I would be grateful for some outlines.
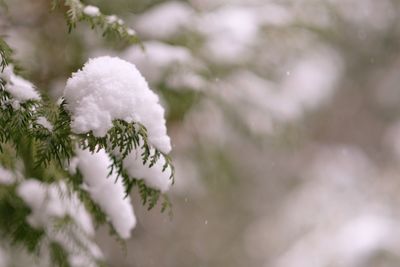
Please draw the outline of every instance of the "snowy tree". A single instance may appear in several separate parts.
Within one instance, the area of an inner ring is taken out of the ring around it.
[[[161,198],[161,211],[171,211],[170,203],[165,193],[174,182],[174,168],[170,159],[171,143],[167,132],[163,109],[156,94],[150,89],[146,80],[134,65],[117,57],[104,56],[90,59],[68,79],[61,97],[56,102],[38,92],[35,85],[21,76],[21,69],[13,57],[13,51],[4,39],[0,39],[0,125],[0,223],[1,245],[7,251],[19,250],[39,266],[103,266],[104,260],[102,252],[94,241],[95,225],[108,224],[115,237],[122,241],[128,238],[137,223],[130,197],[131,189],[137,188],[143,203],[151,210]],[[52,7],[65,10],[68,27],[71,32],[81,22],[87,22],[91,27],[100,29],[106,36],[111,35],[132,44],[141,45],[133,29],[126,26],[123,20],[114,15],[103,15],[97,7],[83,4],[78,0],[55,1]],[[0,266],[7,266],[6,257],[0,257]]]
[[[329,266],[346,267],[399,266],[400,215],[399,211],[400,113],[399,75],[400,57],[400,5],[398,0],[282,0],[34,0],[0,0],[0,30],[3,58],[7,63],[1,75],[7,94],[5,110],[10,110],[5,140],[2,144],[0,177],[2,201],[0,251],[0,266],[92,265],[106,262],[111,266],[181,267],[192,266],[273,266]],[[170,165],[162,172],[168,160],[170,145],[164,128],[166,124],[172,141],[175,184],[169,177],[173,171]],[[159,211],[163,202],[166,212],[170,206],[164,199],[167,188],[175,215],[172,219]],[[28,122],[12,116],[28,109]],[[148,212],[149,203],[158,197],[160,201]],[[158,150],[159,156],[151,168],[152,157]],[[131,152],[122,151],[130,139]],[[162,104],[165,114],[158,108]],[[131,68],[133,63],[139,72]]]

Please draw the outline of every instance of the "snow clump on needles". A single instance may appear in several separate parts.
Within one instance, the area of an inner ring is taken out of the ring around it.
[[[169,153],[171,149],[170,139],[167,133],[164,116],[164,110],[160,104],[158,96],[150,89],[145,79],[133,64],[116,57],[105,56],[91,59],[77,72],[68,80],[64,93],[64,97],[67,103],[66,108],[71,114],[71,130],[78,134],[91,132],[98,137],[104,137],[113,126],[113,121],[117,119],[132,123],[141,123],[147,130],[147,140],[150,147],[150,151],[153,155],[155,148],[164,153]],[[91,198],[102,210],[107,216],[114,228],[121,238],[126,239],[130,237],[130,233],[137,223],[129,197],[126,197],[124,184],[115,171],[110,173],[109,167],[112,163],[110,156],[104,149],[100,149],[95,152],[77,149],[73,165],[79,169],[83,177],[83,186],[89,193]],[[168,190],[172,182],[170,178],[172,170],[165,169],[166,158],[161,157],[153,164],[143,162],[142,155],[144,151],[141,145],[132,150],[123,160],[123,167],[132,178],[141,179],[149,186],[163,192]],[[112,152],[114,156],[121,156],[116,152]],[[142,145],[144,140],[139,140]]]
[[[120,119],[130,123],[134,122],[142,124],[147,130],[149,143],[159,150],[164,153],[169,153],[171,149],[170,139],[167,133],[164,116],[164,108],[160,105],[158,96],[150,89],[145,79],[137,69],[135,65],[116,57],[105,56],[91,59],[87,62],[82,69],[75,73],[68,80],[64,93],[64,97],[67,102],[67,109],[71,112],[72,118],[72,130],[76,133],[85,133],[92,131],[95,136],[100,137],[105,136],[108,130],[112,128],[112,121],[116,119]]]

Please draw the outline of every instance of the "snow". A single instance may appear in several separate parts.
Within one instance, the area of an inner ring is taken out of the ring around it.
[[[27,222],[33,227],[37,229],[43,229],[50,240],[61,245],[68,255],[70,266],[75,267],[98,266],[94,263],[103,257],[99,247],[93,242],[94,230],[91,218],[77,194],[69,190],[67,186],[64,182],[60,182],[51,184],[46,184],[34,179],[29,179],[21,183],[17,188],[17,195],[23,199],[26,204],[30,207],[31,212],[27,218]],[[56,222],[56,219],[62,219],[68,216],[74,221],[76,225],[66,224],[61,230]]]
[[[135,35],[136,34],[135,30],[131,29],[133,28],[128,28],[127,30],[127,34],[131,36]]]
[[[195,28],[203,35],[206,37],[206,42],[204,48],[203,54],[210,60],[217,63],[234,63],[243,59],[249,51],[249,47],[256,41],[259,32],[260,22],[256,15],[256,10],[241,6],[228,6],[226,7],[222,7],[209,13],[205,13],[197,19]]]
[[[172,184],[172,179],[170,179],[171,169],[167,168],[164,172],[162,170],[165,163],[165,159],[161,156],[153,166],[149,167],[150,162],[146,163],[146,165],[143,165],[143,161],[141,155],[143,151],[140,147],[132,152],[124,159],[123,163],[124,167],[130,176],[134,177],[138,179],[143,179],[143,180],[147,186],[160,190],[162,192],[166,192]],[[155,150],[151,150],[151,154],[153,154]]]
[[[40,96],[35,89],[33,84],[19,76],[14,73],[12,65],[8,65],[10,66],[5,67],[2,73],[0,73],[0,78],[4,79],[7,83],[4,89],[13,96],[15,100],[22,102],[29,100],[40,100]]]
[[[17,187],[17,193],[31,209],[31,213],[27,218],[27,222],[33,227],[37,229],[43,229],[46,233],[49,239],[60,244],[68,254],[70,265],[74,267],[93,266],[96,259],[100,259],[103,257],[99,248],[91,239],[94,235],[94,229],[91,218],[84,206],[76,194],[69,191],[66,184],[62,182],[51,184],[45,184],[35,180],[31,179],[23,182]],[[61,219],[67,216],[71,217],[77,226],[78,224],[79,230],[76,226],[66,225],[61,232],[55,222],[55,219]],[[87,264],[78,264],[75,258],[79,258]],[[79,244],[79,249],[76,245]]]
[[[207,86],[207,82],[202,76],[190,71],[182,71],[180,72],[174,73],[174,74],[166,78],[166,84],[172,88],[170,89],[183,88],[188,88],[195,91],[200,91]]]
[[[46,186],[35,180],[27,180],[17,187],[17,195],[22,198],[25,202],[31,209],[31,214],[27,218],[28,223],[35,228],[41,228],[46,225],[47,225],[49,217],[61,217],[65,216],[65,210],[61,203],[60,199],[57,199],[57,192],[53,190],[48,190]]]
[[[301,58],[295,60],[289,64],[284,73],[283,77],[277,81],[268,80],[252,72],[245,70],[238,70],[221,80],[221,82],[211,85],[212,91],[223,101],[233,107],[234,106],[241,121],[253,132],[259,134],[266,134],[274,132],[274,123],[283,123],[292,122],[303,117],[306,112],[313,111],[317,109],[330,100],[337,88],[337,82],[341,76],[342,72],[342,62],[335,52],[327,49],[318,49],[314,47],[315,52],[304,52]],[[233,90],[236,88],[246,88],[246,90]]]
[[[145,52],[143,53],[137,45],[130,47],[123,52],[121,56],[123,58],[130,62],[134,63],[137,67],[146,77],[151,85],[160,82],[169,68],[174,67],[175,69],[182,65],[186,66],[193,63],[195,60],[192,56],[190,51],[187,48],[179,46],[175,46],[155,41],[144,42]],[[187,68],[185,68],[186,72]]]
[[[87,235],[94,235],[94,230],[90,216],[76,194],[69,192],[66,184],[62,182],[51,184],[45,184],[33,179],[29,179],[21,183],[17,188],[17,195],[22,198],[27,205],[31,208],[31,213],[27,218],[28,223],[35,228],[48,228],[52,222],[51,219],[58,218],[63,218],[68,215],[83,229]]]
[[[283,257],[278,260],[274,267],[293,267],[324,266],[365,266],[365,259],[370,258],[379,253],[385,252],[396,251],[398,245],[395,240],[399,233],[396,228],[395,220],[389,216],[380,214],[375,212],[364,213],[356,215],[347,221],[336,225],[321,226],[321,227],[305,233],[290,249],[282,254]],[[270,262],[269,264],[264,266],[271,266]]]
[[[14,183],[15,183],[16,179],[14,175],[10,170],[6,169],[1,166],[0,167],[0,186],[1,184],[6,185],[10,185]]]
[[[50,131],[54,130],[53,129],[53,125],[47,120],[48,119],[42,116],[41,116],[39,117],[38,117],[36,121],[37,123],[38,124],[42,126]]]
[[[67,103],[67,108],[70,112],[72,116],[71,128],[74,133],[85,133],[92,131],[95,136],[100,137],[105,136],[108,130],[112,128],[112,121],[116,119],[121,119],[130,123],[135,122],[140,123],[146,127],[148,134],[148,142],[164,153],[168,153],[171,149],[170,139],[167,133],[164,116],[164,108],[160,105],[158,96],[150,89],[145,79],[133,64],[116,57],[105,56],[92,59],[87,62],[82,69],[72,75],[68,80],[64,93],[64,97]]]
[[[292,106],[305,107],[309,109],[314,109],[323,103],[332,96],[336,88],[336,82],[340,76],[341,68],[341,62],[335,52],[328,49],[314,48],[314,51],[309,53],[305,53],[304,57],[292,64],[290,75],[283,81],[282,86],[284,97],[292,102]]]
[[[121,57],[130,62],[134,63],[151,85],[157,85],[163,81],[172,89],[185,89],[200,90],[206,86],[206,80],[198,74],[203,68],[202,64],[196,59],[188,48],[182,46],[172,45],[156,41],[148,41],[143,43],[145,50],[144,54],[138,46],[131,46],[121,53]]]
[[[172,37],[180,32],[180,30],[186,26],[191,24],[194,15],[194,11],[189,5],[182,2],[172,1],[167,2],[156,6],[146,12],[137,19],[135,24],[137,28],[141,35],[145,35],[152,38],[159,39],[164,39]]]
[[[100,14],[99,8],[95,6],[89,5],[87,6],[83,9],[83,13],[89,16],[94,17],[99,16]]]
[[[136,220],[129,197],[125,197],[125,189],[120,176],[117,180],[117,175],[115,172],[108,176],[109,172],[108,166],[111,166],[111,160],[104,150],[99,150],[99,152],[93,154],[87,150],[83,150],[77,149],[78,167],[83,176],[86,189],[89,193],[93,201],[98,204],[103,211],[109,218],[114,228],[121,238],[126,239],[130,237],[130,231],[136,226]]]
[[[269,263],[264,266],[284,267],[329,266],[377,266],[366,264],[365,259],[371,260],[376,254],[397,251],[398,245],[397,241],[400,233],[396,222],[391,210],[387,208],[387,203],[378,198],[381,191],[371,184],[376,183],[375,178],[380,176],[377,167],[373,161],[359,148],[346,145],[331,145],[318,147],[311,163],[305,162],[302,176],[303,181],[298,190],[287,197],[281,210],[284,215],[279,220],[281,229],[291,238],[277,260],[276,264]]]
[[[106,19],[107,23],[112,24],[117,22],[118,21],[118,17],[115,15],[110,15],[106,17]]]
[[[357,216],[342,226],[339,230],[336,236],[337,252],[342,260],[352,263],[348,266],[356,266],[358,261],[367,255],[371,255],[375,252],[387,247],[390,243],[393,233],[396,233],[396,225],[392,218],[378,214],[363,213]]]
[[[87,238],[79,232],[72,228],[67,228],[65,232],[59,230],[53,227],[48,233],[52,240],[53,240],[60,244],[67,253],[68,255],[68,261],[71,267],[97,267],[96,261],[103,259],[103,255],[97,244]]]
[[[20,102],[17,100],[13,100],[12,102],[11,100],[11,105],[14,110],[19,110],[21,106],[20,107]]]

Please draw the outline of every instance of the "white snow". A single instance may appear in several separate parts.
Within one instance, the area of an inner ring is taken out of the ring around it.
[[[143,179],[147,186],[160,190],[162,192],[166,192],[172,184],[172,179],[170,179],[171,169],[167,168],[164,172],[162,170],[165,163],[165,159],[161,156],[153,166],[149,167],[150,162],[147,162],[146,165],[143,165],[143,161],[141,155],[143,151],[140,147],[131,153],[124,159],[123,164],[129,175],[135,178],[139,179]],[[155,150],[151,150],[151,154],[153,154]]]
[[[17,192],[18,196],[22,198],[25,202],[31,209],[31,214],[27,218],[28,223],[35,228],[40,228],[44,226],[48,223],[48,217],[63,217],[65,213],[64,207],[62,207],[61,203],[57,198],[57,192],[48,193],[46,185],[42,185],[39,181],[33,180],[27,180],[17,187]],[[51,194],[51,197],[46,195]],[[52,194],[56,193],[56,195]]]
[[[112,24],[117,22],[118,21],[118,17],[115,15],[110,15],[106,17],[106,19],[107,23]]]
[[[195,59],[192,57],[191,53],[187,48],[179,46],[175,46],[155,41],[147,41],[149,42],[144,42],[145,52],[143,53],[140,48],[136,45],[130,47],[123,52],[121,56],[123,58],[130,62],[134,63],[137,67],[146,77],[151,85],[161,81],[164,76],[166,71],[172,67],[175,69],[181,66],[185,66],[185,70],[187,71],[186,66],[194,63]]]
[[[47,120],[48,119],[42,116],[41,116],[39,117],[38,117],[36,121],[37,123],[38,124],[42,126],[50,131],[54,130],[53,129],[53,125]]]
[[[131,29],[133,28],[128,28],[127,30],[127,34],[131,36],[135,35],[136,34],[135,30]]]
[[[69,192],[66,184],[62,182],[51,184],[45,184],[33,179],[29,179],[21,183],[17,188],[17,193],[31,209],[31,213],[27,218],[28,223],[35,228],[48,228],[52,222],[52,219],[57,218],[63,218],[68,215],[83,229],[87,235],[94,235],[94,230],[90,216],[76,194]]]
[[[288,67],[283,78],[277,81],[268,80],[252,72],[245,70],[236,71],[219,82],[212,85],[212,91],[223,101],[234,107],[242,121],[254,132],[260,134],[271,133],[274,129],[274,122],[283,123],[295,121],[303,117],[306,112],[313,111],[317,109],[327,102],[332,96],[337,88],[336,86],[342,72],[342,61],[334,51],[314,48],[317,52],[304,52],[301,58],[293,61]],[[240,90],[237,88],[246,88],[246,90]]]
[[[203,54],[210,60],[217,63],[234,63],[241,60],[246,57],[250,47],[257,39],[259,28],[261,23],[256,15],[256,10],[246,7],[233,5],[220,8],[208,13],[205,13],[197,19],[195,28],[203,35],[206,37],[206,42],[204,48]]]
[[[14,174],[10,170],[6,169],[1,166],[0,167],[0,186],[1,184],[6,185],[10,185],[14,183],[15,183],[16,179]]]
[[[98,204],[103,211],[109,218],[114,228],[121,238],[126,239],[130,237],[130,231],[136,226],[136,220],[129,197],[125,197],[125,192],[121,177],[117,178],[116,172],[109,176],[109,167],[111,164],[111,160],[104,150],[92,154],[90,151],[77,149],[78,167],[83,176],[85,185],[93,201]]]
[[[19,110],[21,106],[19,101],[17,100],[12,100],[11,103],[12,108],[15,110]]]
[[[87,6],[83,9],[83,13],[89,16],[94,17],[98,16],[100,15],[100,11],[98,7],[90,5]]]
[[[156,39],[164,39],[172,37],[180,32],[185,26],[190,25],[193,19],[195,14],[193,9],[187,4],[182,2],[172,1],[168,1],[170,2],[163,3],[156,6],[147,11],[137,19],[135,23],[136,27],[141,34]]]
[[[183,88],[187,88],[192,90],[199,91],[206,87],[207,85],[207,81],[200,75],[194,72],[190,71],[181,71],[173,74],[166,78],[166,84],[171,87],[171,89]]]
[[[97,267],[96,260],[103,259],[103,255],[97,244],[83,235],[78,231],[70,227],[61,231],[55,228],[48,230],[47,233],[53,241],[59,243],[68,254],[68,261],[71,267]]]
[[[33,227],[39,229],[43,229],[50,240],[61,245],[68,255],[68,261],[72,267],[84,267],[95,266],[96,260],[102,259],[103,256],[99,248],[92,239],[94,235],[94,229],[91,218],[83,204],[75,193],[69,190],[64,182],[60,182],[51,184],[46,184],[36,180],[31,179],[23,181],[17,188],[17,193],[31,209],[31,213],[27,218],[27,222]],[[66,224],[61,230],[54,219],[61,219],[68,216],[74,221],[76,225]]]
[[[7,83],[6,82],[5,90],[13,96],[15,100],[22,102],[29,100],[40,100],[40,96],[35,89],[33,84],[19,76],[15,74],[13,70],[13,66],[9,65],[9,66],[5,67],[3,72],[0,74],[0,78],[4,79]]]
[[[85,133],[92,131],[95,136],[105,136],[108,130],[112,128],[112,121],[116,119],[121,119],[130,123],[135,122],[143,124],[147,130],[149,143],[164,153],[168,153],[171,149],[170,139],[167,133],[164,116],[164,110],[159,103],[159,98],[149,87],[145,79],[133,64],[119,58],[105,56],[91,59],[87,62],[82,69],[72,75],[68,80],[64,93],[64,97],[67,102],[67,109],[71,112],[72,118],[71,128],[76,133]]]

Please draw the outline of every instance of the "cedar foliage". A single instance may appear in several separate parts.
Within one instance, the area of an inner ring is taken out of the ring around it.
[[[76,146],[93,152],[105,148],[112,160],[112,164],[109,168],[111,173],[115,170],[118,174],[118,179],[123,179],[127,195],[136,187],[144,205],[150,210],[155,207],[161,197],[161,211],[171,211],[171,204],[167,196],[163,194],[158,190],[148,187],[143,181],[129,176],[123,167],[122,161],[134,148],[141,147],[144,151],[142,155],[143,164],[147,164],[151,168],[161,156],[165,158],[165,164],[162,171],[171,168],[171,175],[170,179],[174,179],[174,168],[169,156],[151,147],[147,140],[147,132],[145,127],[138,123],[128,123],[122,120],[114,120],[113,126],[103,138],[95,137],[91,131],[85,134],[76,134],[71,131],[71,116],[65,108],[65,101],[57,104],[44,97],[39,100],[30,100],[20,103],[17,109],[13,104],[13,96],[4,89],[8,81],[0,77],[0,166],[12,171],[21,179],[32,178],[47,184],[55,184],[60,181],[64,181],[68,185],[70,190],[78,195],[97,225],[107,223],[106,216],[101,210],[91,199],[86,191],[82,187],[82,177],[80,173],[72,174],[66,170],[70,161],[74,156]],[[29,207],[16,195],[16,184],[6,185],[0,184],[0,239],[9,243],[12,247],[21,248],[31,253],[38,256],[45,243],[50,254],[50,260],[54,266],[71,266],[68,260],[68,254],[61,245],[49,238],[46,231],[35,229],[28,224],[26,219],[30,212]],[[65,11],[66,22],[70,31],[77,27],[78,22],[88,22],[92,29],[101,29],[103,36],[112,36],[128,42],[141,45],[139,39],[130,28],[126,27],[122,20],[114,16],[107,16],[101,13],[95,17],[86,15],[82,10],[86,7],[78,0],[53,0],[50,9],[60,8]],[[17,65],[13,61],[13,52],[4,39],[0,37],[0,73],[10,64]],[[68,217],[57,222],[55,228],[66,229],[77,227]],[[45,117],[54,126],[51,131],[37,122],[38,117]],[[75,239],[71,238],[71,243],[89,254],[85,244],[81,244]],[[121,156],[117,157],[110,153],[118,148]],[[104,263],[93,260],[97,266],[103,266]],[[69,235],[76,232],[68,230],[64,234]],[[109,223],[111,234],[116,232]],[[14,72],[18,73],[17,66]]]

